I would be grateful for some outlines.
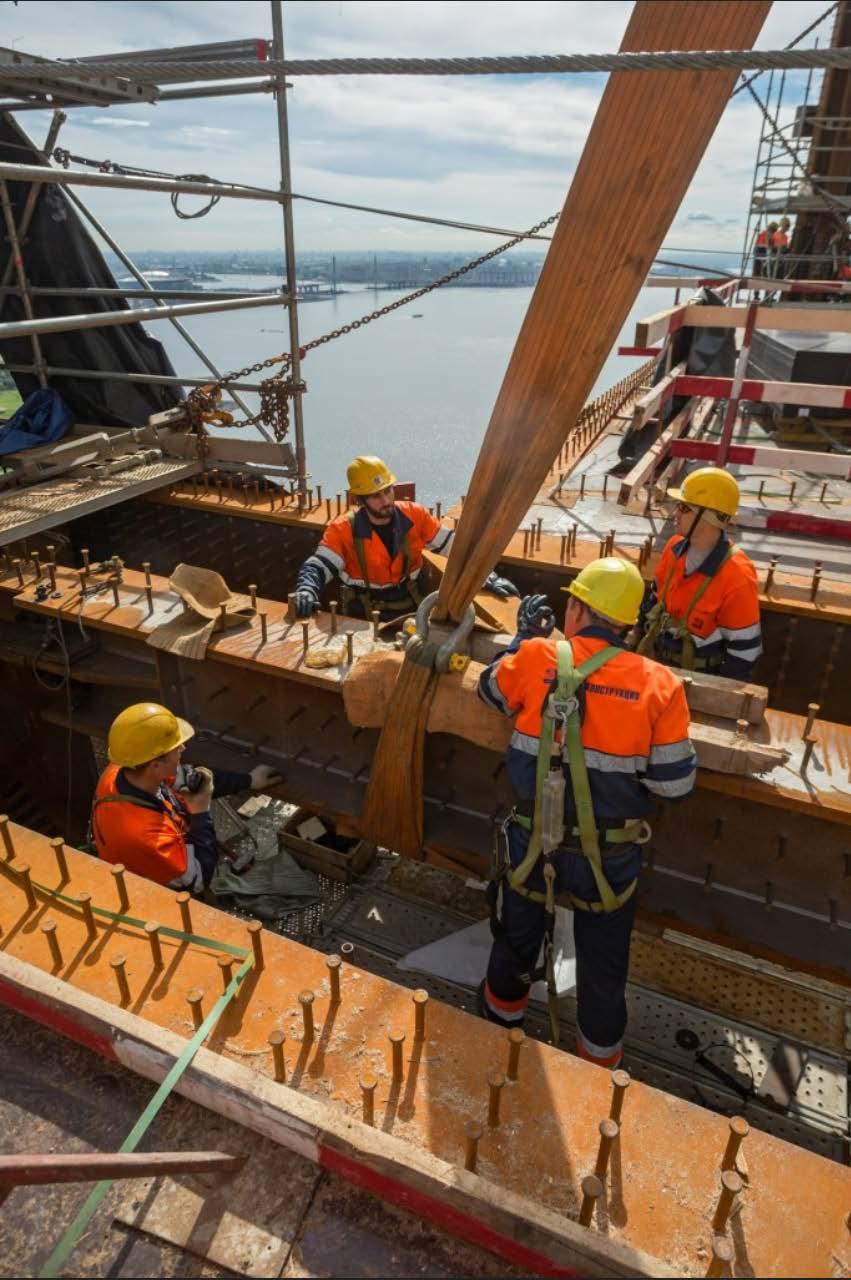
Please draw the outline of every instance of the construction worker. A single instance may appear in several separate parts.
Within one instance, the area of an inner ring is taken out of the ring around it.
[[[448,557],[455,532],[440,523],[426,508],[412,501],[397,501],[394,494],[395,477],[379,457],[358,455],[347,469],[348,487],[356,503],[355,508],[336,518],[327,526],[316,552],[305,561],[298,573],[295,596],[297,616],[308,617],[319,607],[320,593],[336,574],[341,580],[341,605],[344,613],[368,619],[376,609],[384,622],[414,611],[424,596],[417,585],[423,562],[423,548]],[[510,581],[491,572],[483,588],[504,599],[520,594]]]
[[[782,260],[788,254],[789,246],[789,237],[790,219],[784,216],[780,220],[776,230],[772,234],[770,239],[771,263],[771,274],[775,277],[781,277],[786,274],[782,266]]]
[[[668,496],[677,501],[675,516],[677,532],[664,547],[632,641],[639,652],[671,666],[707,672],[740,680],[748,680],[762,649],[758,583],[755,567],[743,550],[730,542],[725,530],[738,508],[740,493],[736,479],[724,469],[704,466],[689,474],[681,488],[668,490]]]
[[[129,706],[115,718],[108,733],[108,753],[110,762],[97,783],[92,809],[91,828],[98,855],[107,862],[123,864],[129,871],[164,885],[200,894],[210,883],[218,857],[218,847],[210,811],[213,794],[228,794],[249,788],[256,790],[280,782],[279,776],[269,766],[257,765],[246,774],[188,767],[181,764],[185,744],[195,733],[191,725],[160,704],[142,703]]]
[[[762,230],[758,232],[755,242],[753,256],[753,276],[758,277],[763,277],[767,275],[767,261],[772,237],[778,228],[777,222],[771,222]]]
[[[543,596],[525,597],[518,613],[518,631],[511,645],[481,673],[478,694],[487,704],[514,718],[515,728],[505,761],[517,804],[503,828],[498,861],[490,887],[493,940],[486,978],[479,990],[479,1011],[491,1020],[512,1028],[522,1024],[532,982],[547,976],[554,1040],[559,1035],[552,948],[556,903],[572,908],[576,954],[577,1046],[580,1056],[610,1068],[620,1061],[627,1014],[624,996],[642,846],[651,833],[645,819],[657,798],[680,799],[690,793],[696,777],[696,757],[689,739],[689,713],[681,681],[667,668],[627,650],[621,637],[637,618],[645,586],[636,568],[615,556],[589,563],[569,586],[563,642],[553,640],[554,617]],[[543,942],[543,964],[536,965]]]

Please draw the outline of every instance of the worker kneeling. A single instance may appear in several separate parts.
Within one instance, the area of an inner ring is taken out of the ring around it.
[[[130,871],[158,883],[199,894],[211,883],[219,851],[210,810],[213,792],[224,795],[249,788],[259,789],[281,780],[269,766],[257,765],[247,774],[188,767],[181,764],[185,743],[195,734],[191,725],[160,704],[140,703],[128,707],[115,718],[108,733],[109,764],[97,783],[91,817],[92,833],[99,857],[111,863],[121,863]]]
[[[688,737],[689,714],[682,683],[671,670],[625,649],[622,635],[637,619],[644,583],[635,567],[614,556],[588,564],[570,585],[562,642],[552,639],[555,619],[543,596],[525,597],[518,614],[518,632],[511,645],[481,673],[478,693],[486,703],[516,720],[505,763],[517,802],[503,828],[491,891],[493,942],[486,978],[480,989],[480,1013],[509,1028],[522,1025],[532,982],[547,978],[554,1040],[558,1034],[553,947],[556,904],[572,908],[576,955],[577,1043],[580,1056],[611,1068],[619,1063],[627,1018],[625,989],[642,845],[651,835],[645,819],[657,797],[677,800],[691,793],[696,777],[696,756]]]
[[[369,619],[375,610],[384,622],[414,612],[424,597],[419,585],[424,549],[448,557],[455,535],[453,530],[442,524],[428,509],[415,502],[395,499],[396,477],[378,456],[357,456],[348,467],[347,480],[356,507],[328,523],[316,552],[303,563],[297,577],[295,604],[298,617],[306,618],[319,608],[321,590],[338,575],[341,583],[341,606],[344,614]],[[512,582],[491,572],[483,588],[502,598],[520,596]]]
[[[755,567],[744,551],[729,540],[726,530],[739,505],[739,487],[734,477],[722,468],[708,467],[694,470],[679,489],[668,490],[668,496],[678,501],[675,516],[678,532],[665,544],[648,597],[642,606],[640,622],[633,635],[637,651],[666,664],[747,681],[762,650],[758,585]]]

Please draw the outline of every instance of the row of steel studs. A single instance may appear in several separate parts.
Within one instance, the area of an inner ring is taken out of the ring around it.
[[[720,1194],[712,1222],[712,1255],[707,1276],[723,1276],[733,1257],[733,1249],[724,1234],[745,1184],[735,1168],[740,1147],[750,1128],[741,1116],[729,1120],[729,1136],[720,1166]],[[600,1140],[593,1173],[583,1178],[579,1223],[587,1228],[591,1225],[596,1204],[603,1197],[613,1145],[619,1139],[624,1100],[631,1076],[623,1070],[612,1071],[612,1094],[609,1116],[599,1123]],[[516,1082],[519,1074],[520,1051],[525,1039],[524,1031],[515,1028],[508,1033],[508,1058],[505,1072],[493,1071],[487,1076],[488,1096],[487,1128],[496,1130],[500,1126],[501,1094],[507,1081]],[[23,889],[30,911],[38,906],[29,865],[17,861],[7,816],[0,814],[0,830],[5,856]],[[465,1124],[464,1168],[471,1173],[477,1170],[479,1144],[484,1132],[484,1124],[471,1120]],[[405,1031],[398,1029],[388,1033],[390,1067],[394,1086],[403,1083]],[[275,1029],[268,1037],[275,1081],[286,1083],[285,1033]],[[375,1122],[375,1093],[378,1081],[372,1074],[360,1078],[363,1123],[372,1126]],[[430,996],[420,988],[412,993],[415,1042],[425,1039],[426,1008]],[[131,995],[126,972],[126,956],[117,953],[110,958],[122,1007],[130,1003]],[[341,1003],[341,957],[334,954],[326,958],[331,1006]],[[314,1040],[313,991],[305,990],[298,997],[303,1019],[303,1044]],[[264,969],[261,922],[251,921],[247,926],[256,972]],[[54,920],[47,920],[41,925],[55,969],[61,968],[63,962]],[[158,922],[147,922],[144,928],[151,949],[153,969],[164,968]],[[123,865],[117,864],[109,868],[117,886],[120,913],[130,910]],[[195,988],[186,995],[195,1029],[203,1024],[203,989]],[[97,933],[89,892],[76,895],[90,936]],[[50,840],[63,884],[70,879],[62,838]],[[228,952],[217,956],[224,991],[229,987],[236,958]],[[176,894],[184,932],[192,933],[189,892]]]

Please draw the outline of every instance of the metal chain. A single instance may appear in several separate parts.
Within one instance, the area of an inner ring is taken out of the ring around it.
[[[307,389],[303,382],[296,383],[286,375],[291,363],[290,353],[283,352],[229,373],[209,384],[191,391],[184,402],[191,424],[198,434],[202,449],[206,431],[205,424],[214,415],[223,390],[229,383],[280,365],[280,371],[262,382],[260,394],[261,406],[258,413],[230,423],[231,427],[242,428],[261,424],[271,429],[277,442],[284,439],[289,427],[289,400],[295,392],[302,393]],[[456,280],[521,243],[531,235],[555,223],[560,216],[560,211],[537,223],[534,227],[421,288],[306,343],[300,349],[300,358],[304,358],[308,352],[350,333]]]

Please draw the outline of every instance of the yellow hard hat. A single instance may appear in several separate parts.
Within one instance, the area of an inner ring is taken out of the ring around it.
[[[396,479],[383,460],[375,456],[359,455],[353,459],[347,469],[348,488],[353,495],[365,497],[378,492],[396,483]]]
[[[740,493],[738,483],[729,472],[721,468],[709,466],[697,469],[687,476],[681,487],[667,490],[668,497],[692,506],[704,509],[709,513],[716,513],[720,517],[712,522],[723,525],[736,514],[739,505]]]
[[[573,595],[591,609],[620,624],[631,625],[636,622],[644,594],[644,583],[638,569],[632,564],[616,556],[611,556],[591,561],[568,586],[560,589]]]
[[[108,738],[108,754],[111,762],[120,766],[135,768],[170,752],[193,736],[194,730],[188,722],[176,716],[167,707],[151,702],[130,705],[115,718],[110,728]]]

